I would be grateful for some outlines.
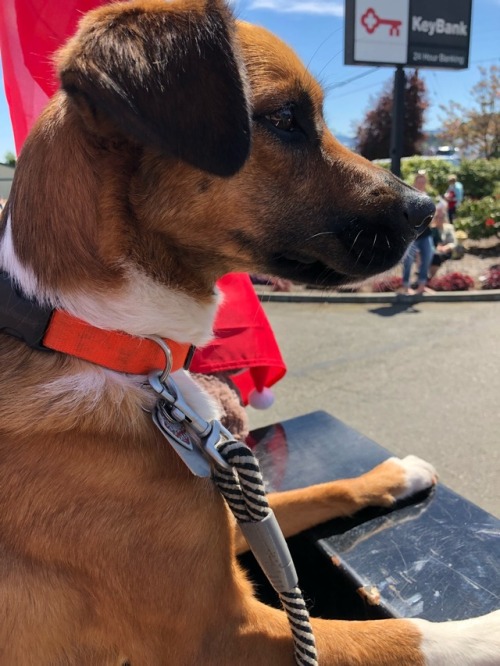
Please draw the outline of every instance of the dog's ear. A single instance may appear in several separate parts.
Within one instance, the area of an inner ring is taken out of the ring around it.
[[[94,115],[103,114],[123,132],[142,144],[152,145],[201,169],[222,176],[230,176],[239,170],[248,156],[250,145],[250,116],[245,88],[245,74],[234,45],[234,19],[222,0],[185,0],[173,3],[156,0],[114,4],[100,8],[85,16],[76,35],[57,55],[56,60],[63,89]]]

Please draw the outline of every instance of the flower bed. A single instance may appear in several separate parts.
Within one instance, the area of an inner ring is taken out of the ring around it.
[[[487,274],[481,278],[481,285],[482,289],[500,289],[500,265],[494,266],[489,269]]]
[[[465,274],[457,272],[453,272],[442,276],[437,276],[430,281],[428,286],[435,291],[466,291],[474,288],[475,284],[473,278]]]

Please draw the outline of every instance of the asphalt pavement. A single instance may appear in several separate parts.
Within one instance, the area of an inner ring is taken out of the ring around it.
[[[288,367],[288,373],[275,388],[276,403],[266,411],[249,410],[252,427],[269,424],[319,409],[325,410],[399,456],[413,453],[431,461],[437,468],[442,482],[496,516],[500,517],[500,302],[412,303],[288,303],[270,302],[264,304]]]

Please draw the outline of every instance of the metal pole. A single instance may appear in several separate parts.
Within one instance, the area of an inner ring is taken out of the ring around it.
[[[401,159],[403,151],[404,115],[405,72],[402,66],[397,65],[394,76],[392,116],[391,139],[390,151],[391,163],[391,172],[398,176],[401,176]]]

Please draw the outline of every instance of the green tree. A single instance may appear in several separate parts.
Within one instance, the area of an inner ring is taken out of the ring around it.
[[[14,154],[9,151],[5,153],[4,160],[4,164],[15,167],[16,165],[16,158]]]
[[[379,98],[374,103],[374,107],[367,112],[364,119],[357,129],[356,134],[356,149],[360,154],[369,159],[387,158],[390,153],[390,140],[391,134],[393,97],[392,82],[387,82]],[[406,75],[404,98],[404,131],[403,156],[408,156],[420,154],[422,143],[425,137],[423,131],[424,113],[428,106],[427,93],[424,81],[418,76],[418,69]]]
[[[447,106],[440,107],[444,115],[441,120],[443,129],[439,136],[443,142],[451,144],[461,149],[463,153],[472,157],[482,157],[489,159],[500,157],[500,66],[492,65],[489,69],[479,66],[480,80],[471,88],[471,95],[475,104],[468,108],[452,100]]]

